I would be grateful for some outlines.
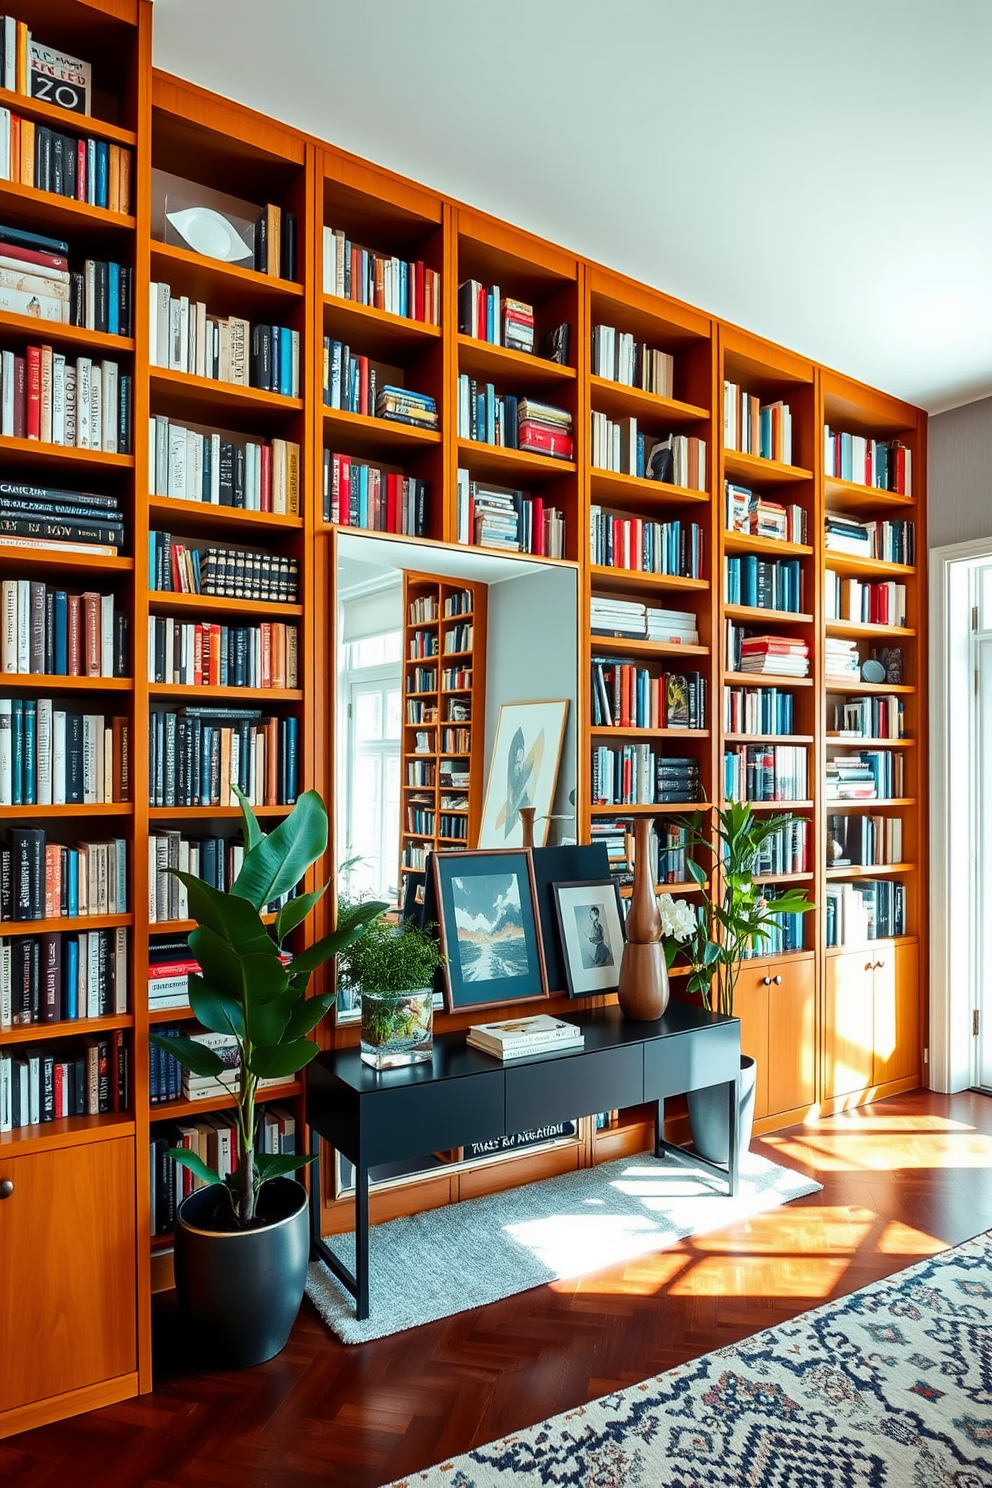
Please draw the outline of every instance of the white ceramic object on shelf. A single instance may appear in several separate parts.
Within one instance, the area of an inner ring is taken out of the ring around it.
[[[229,220],[221,213],[211,208],[200,206],[195,206],[168,215],[167,219],[175,229],[196,252],[227,262],[236,263],[252,256],[252,248],[245,243]]]

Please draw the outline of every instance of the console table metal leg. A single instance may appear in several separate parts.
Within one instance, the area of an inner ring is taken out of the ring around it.
[[[317,1160],[310,1166],[311,1181],[310,1194],[310,1260],[322,1260],[350,1294],[358,1299],[359,1285],[357,1279],[325,1242],[320,1233],[321,1195],[320,1172],[320,1138],[315,1129],[311,1127],[311,1152],[315,1154]],[[367,1270],[366,1266],[366,1311],[364,1316],[368,1316],[367,1279]]]
[[[729,1196],[736,1196],[738,1184],[739,1150],[738,1132],[739,1128],[739,1076],[728,1083],[728,1099],[729,1103],[728,1124],[729,1145],[728,1150],[728,1170]]]
[[[363,1155],[360,1151],[355,1173],[356,1267],[356,1318],[361,1321],[368,1318],[370,1309],[369,1288],[369,1171]]]

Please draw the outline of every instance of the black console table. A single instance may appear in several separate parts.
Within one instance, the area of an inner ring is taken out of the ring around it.
[[[668,1097],[719,1084],[727,1085],[731,1157],[728,1168],[703,1163],[727,1178],[731,1196],[737,1189],[737,1119],[740,1054],[740,1020],[672,1002],[661,1020],[645,1023],[627,1021],[617,1007],[567,1013],[567,1020],[583,1028],[585,1047],[501,1062],[467,1046],[465,1030],[436,1037],[432,1062],[378,1072],[362,1062],[358,1049],[337,1050],[316,1057],[307,1072],[307,1117],[315,1149],[323,1138],[355,1165],[356,1271],[354,1276],[321,1239],[319,1162],[312,1166],[311,1213],[312,1256],[322,1258],[355,1298],[358,1319],[369,1316],[369,1169],[374,1166],[509,1135],[522,1130],[611,1109],[657,1101],[656,1155],[685,1158],[685,1152],[663,1140],[663,1102]]]

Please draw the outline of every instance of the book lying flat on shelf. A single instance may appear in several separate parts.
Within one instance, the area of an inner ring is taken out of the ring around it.
[[[526,1017],[471,1026],[466,1041],[469,1046],[504,1060],[519,1057],[531,1056],[553,1050],[571,1049],[584,1046],[584,1033],[574,1025],[547,1015]]]

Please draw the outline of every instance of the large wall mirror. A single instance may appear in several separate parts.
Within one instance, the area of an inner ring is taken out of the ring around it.
[[[396,541],[355,533],[340,533],[336,558],[335,861],[355,860],[342,885],[349,894],[369,893],[401,908],[409,879],[422,872],[429,852],[437,848],[519,846],[522,840],[521,805],[536,807],[535,844],[563,844],[576,841],[577,570],[493,553]]]

